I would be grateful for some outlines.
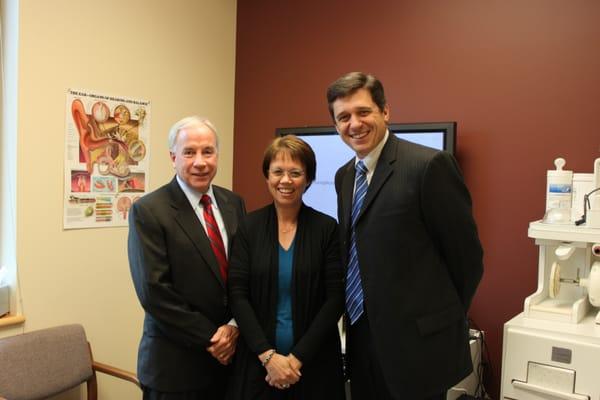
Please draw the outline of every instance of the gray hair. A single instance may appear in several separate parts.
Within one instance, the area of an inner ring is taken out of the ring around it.
[[[182,119],[173,124],[169,131],[168,136],[168,145],[169,151],[173,152],[176,143],[179,132],[183,129],[193,126],[204,126],[210,129],[214,133],[217,150],[218,150],[219,141],[218,136],[217,130],[213,123],[206,118],[202,117],[194,116],[190,116]]]

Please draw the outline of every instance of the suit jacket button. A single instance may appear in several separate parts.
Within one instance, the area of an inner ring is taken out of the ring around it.
[[[223,299],[223,305],[226,306],[228,305],[228,300],[227,296],[224,296]]]

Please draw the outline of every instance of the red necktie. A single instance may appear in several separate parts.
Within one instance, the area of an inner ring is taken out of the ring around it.
[[[226,283],[228,266],[224,244],[215,218],[212,209],[210,196],[204,194],[200,201],[203,206],[203,215],[206,227],[207,234],[209,238],[211,246],[219,265],[222,278]]]

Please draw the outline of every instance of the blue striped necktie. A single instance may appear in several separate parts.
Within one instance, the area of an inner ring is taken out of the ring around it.
[[[351,324],[354,324],[363,313],[363,295],[357,251],[356,235],[355,224],[367,192],[368,185],[367,180],[367,169],[363,162],[359,161],[356,165],[355,190],[354,194],[351,218],[352,223],[351,230],[351,237],[346,282],[346,308]]]

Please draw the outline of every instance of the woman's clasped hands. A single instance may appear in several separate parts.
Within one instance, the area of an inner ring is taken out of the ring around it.
[[[287,356],[282,355],[277,353],[272,350],[268,350],[260,355],[259,358],[263,364],[267,371],[266,382],[271,386],[280,389],[287,389],[292,385],[296,383],[300,380],[302,363],[291,353]]]

